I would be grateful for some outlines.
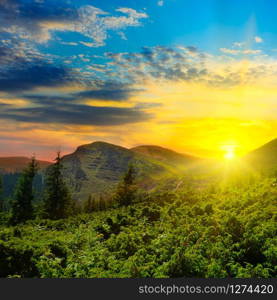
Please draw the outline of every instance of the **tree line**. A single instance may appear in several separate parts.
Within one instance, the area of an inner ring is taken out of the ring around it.
[[[45,177],[45,184],[41,204],[36,208],[34,208],[34,179],[39,169],[35,156],[32,157],[30,162],[23,171],[18,180],[12,197],[10,208],[10,216],[8,221],[10,225],[16,225],[35,218],[35,215],[39,215],[42,218],[56,220],[66,218],[79,212],[80,208],[76,206],[76,201],[73,200],[69,189],[63,177],[63,166],[60,152],[58,152],[53,164],[47,169]],[[131,204],[136,197],[137,190],[137,186],[135,182],[135,170],[133,165],[129,165],[128,169],[120,181],[114,194],[112,197],[112,203],[118,206],[127,206]],[[101,210],[107,208],[106,203],[104,198],[95,199],[90,195],[83,205],[82,210],[84,212],[89,213],[95,210]],[[4,211],[3,181],[0,176],[0,212]]]

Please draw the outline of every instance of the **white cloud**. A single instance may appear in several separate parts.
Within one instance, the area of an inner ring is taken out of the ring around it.
[[[127,40],[127,38],[124,32],[120,31],[119,33],[118,31],[118,34],[121,38],[123,40]]]
[[[130,27],[140,26],[141,24],[140,20],[148,17],[146,13],[142,12],[137,12],[136,10],[129,8],[120,8],[115,11],[119,12],[125,15],[121,16],[110,16],[105,12],[99,9],[92,6],[85,6],[79,9],[79,21],[73,25],[73,30],[78,32],[92,39],[94,41],[90,45],[83,43],[84,45],[92,47],[97,47],[105,45],[105,41],[108,37],[108,32],[120,30]]]
[[[255,36],[254,39],[256,43],[262,43],[263,41],[263,39],[261,37],[257,36]]]
[[[241,50],[235,49],[224,48],[220,48],[220,51],[226,54],[237,55],[245,54],[248,55],[246,54],[252,55],[259,54],[263,51],[260,50],[248,49]]]
[[[159,0],[161,1],[158,1],[157,5],[158,3],[158,6],[163,6],[164,5],[164,1],[163,0]]]
[[[72,46],[76,46],[79,44],[75,42],[61,42],[61,44],[66,45]]]
[[[115,13],[111,14],[96,7],[89,5],[81,7],[72,13],[74,17],[70,16],[66,17],[64,15],[59,19],[58,17],[54,18],[46,18],[27,23],[24,18],[20,15],[11,23],[2,26],[2,30],[15,35],[19,38],[32,40],[39,43],[44,43],[50,40],[53,32],[67,32],[65,31],[77,32],[90,39],[91,41],[81,43],[89,47],[97,47],[104,46],[105,42],[108,38],[109,32],[113,31],[118,32],[130,27],[137,27],[142,25],[141,20],[149,17],[145,12],[139,12],[132,8],[122,7],[115,10]],[[120,33],[122,39],[124,33]]]
[[[245,49],[247,50],[243,50],[242,53],[245,54],[259,54],[263,51],[259,50]]]
[[[85,46],[90,47],[95,47],[97,46],[93,43],[80,41],[79,43]]]
[[[224,53],[229,54],[236,55],[240,53],[240,50],[232,49],[224,48],[220,48],[220,51]]]
[[[111,16],[113,17],[107,17],[103,18],[103,24],[106,29],[119,29],[124,28],[130,26],[137,26],[141,25],[139,20],[142,18],[146,18],[148,17],[146,13],[141,13],[136,11],[136,10],[129,8],[120,8],[115,11],[128,15],[126,16],[121,16],[117,17]]]
[[[241,47],[245,45],[245,42],[235,42],[234,41],[233,46],[237,47]]]

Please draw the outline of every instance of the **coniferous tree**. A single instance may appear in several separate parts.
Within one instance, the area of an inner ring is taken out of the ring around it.
[[[115,195],[115,201],[121,206],[127,206],[131,204],[134,200],[136,196],[137,191],[137,187],[135,183],[135,170],[133,166],[134,165],[129,165],[128,169],[124,176],[122,180],[119,184]]]
[[[3,180],[1,174],[0,176],[0,211],[1,213],[4,209],[4,203],[3,188]]]
[[[44,205],[44,209],[46,217],[52,219],[58,219],[65,218],[72,214],[74,209],[74,203],[71,197],[69,190],[66,185],[63,178],[62,171],[63,167],[60,155],[60,152],[58,152],[54,164],[49,168],[45,183]]]
[[[38,169],[36,160],[34,156],[33,156],[30,163],[25,169],[19,179],[16,188],[14,195],[14,198],[11,205],[11,224],[16,224],[24,222],[29,219],[33,219],[33,207],[32,203],[34,198],[33,191],[33,181]]]
[[[87,200],[86,200],[83,207],[83,211],[86,213],[91,213],[93,210],[93,202],[92,197],[90,194]]]
[[[106,209],[107,207],[107,202],[105,198],[101,195],[99,197],[99,210],[101,211]]]

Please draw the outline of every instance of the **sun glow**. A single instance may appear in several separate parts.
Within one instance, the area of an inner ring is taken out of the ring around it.
[[[223,149],[225,153],[224,154],[224,159],[228,160],[232,160],[236,157],[235,150],[235,146],[231,145],[226,145],[228,146],[224,146]]]

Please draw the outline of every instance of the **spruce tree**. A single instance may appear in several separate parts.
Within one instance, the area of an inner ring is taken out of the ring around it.
[[[58,152],[56,157],[55,162],[48,170],[48,172],[45,183],[44,204],[44,209],[46,217],[52,219],[58,219],[65,218],[72,214],[74,207],[74,203],[72,200],[69,190],[66,185],[63,178],[62,171],[63,167],[60,155],[60,152]]]
[[[86,213],[91,213],[93,210],[93,202],[92,197],[90,194],[87,200],[86,200],[83,207],[83,211]]]
[[[130,164],[127,171],[123,177],[122,181],[119,183],[115,196],[115,201],[121,206],[127,206],[131,204],[134,200],[136,196],[137,188],[136,184],[135,183],[135,171],[134,166]]]
[[[102,211],[107,209],[107,202],[105,198],[101,195],[99,197],[99,210]]]
[[[14,198],[11,205],[11,217],[10,221],[13,225],[24,222],[29,219],[33,219],[33,208],[32,203],[34,198],[33,191],[33,181],[35,176],[37,172],[37,163],[34,156],[33,156],[30,163],[28,165],[24,170],[18,181],[16,189],[14,194]]]
[[[1,174],[0,177],[0,212],[4,211],[4,203],[3,188],[3,180]]]

